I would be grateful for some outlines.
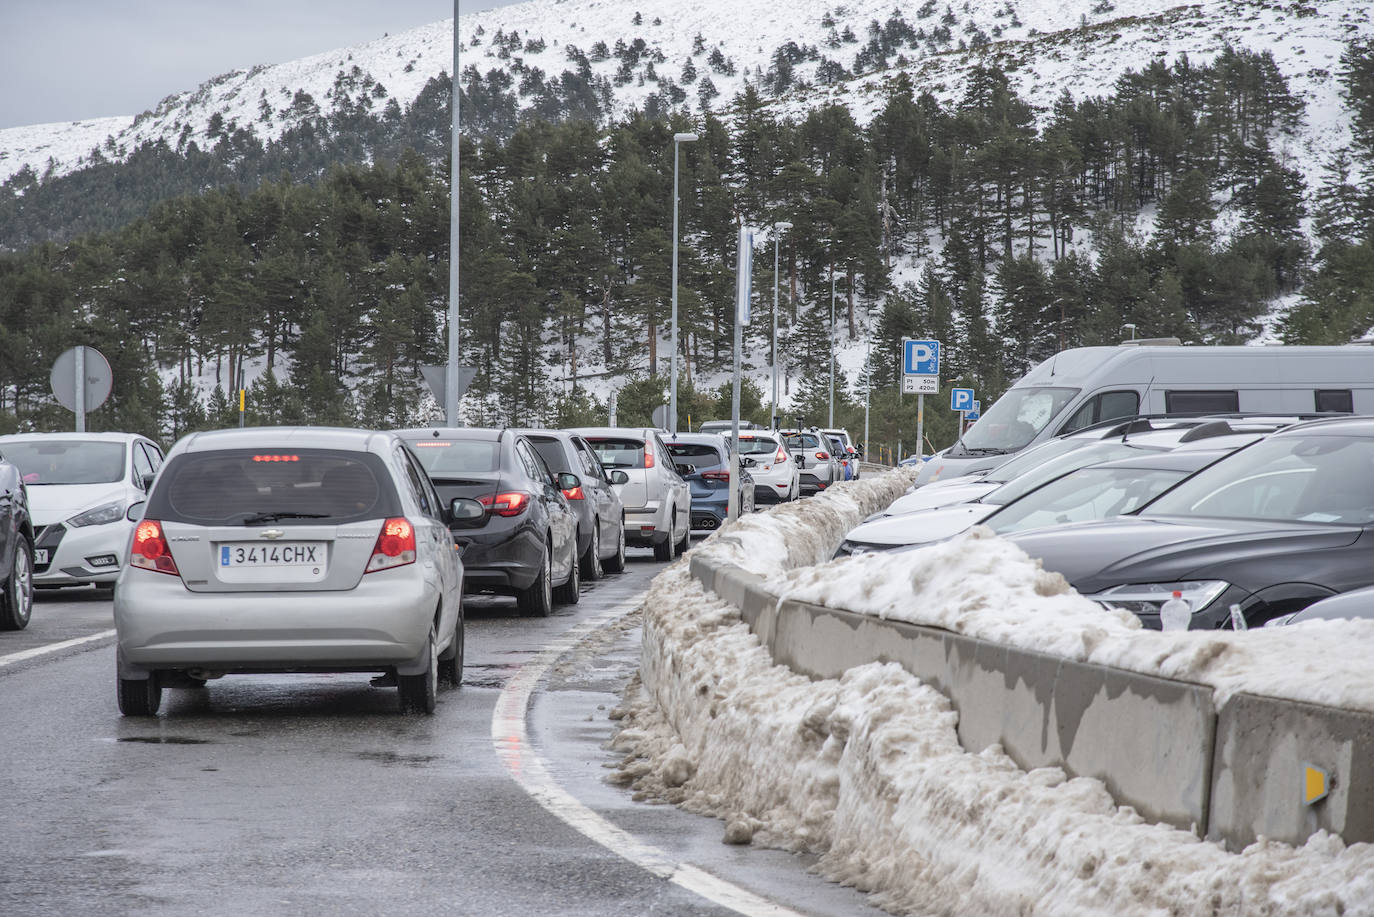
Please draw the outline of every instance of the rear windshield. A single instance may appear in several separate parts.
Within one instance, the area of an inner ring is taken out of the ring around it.
[[[763,437],[756,437],[746,438],[740,437],[740,453],[746,455],[772,453],[777,449],[777,442],[771,438]]]
[[[126,447],[123,443],[79,440],[30,440],[5,442],[0,448],[5,458],[17,467],[27,485],[90,484],[110,483],[121,480],[124,475]]]
[[[812,449],[819,448],[820,444],[818,437],[812,434],[784,434],[784,441],[788,449]]]
[[[500,442],[486,440],[418,439],[407,441],[431,478],[453,477],[472,472],[491,472],[499,470],[500,452]]]
[[[536,451],[554,474],[569,472],[576,473],[577,469],[571,467],[562,443],[556,439],[527,436]]]
[[[208,525],[297,525],[342,523],[401,515],[403,511],[389,475],[379,457],[366,453],[338,450],[227,450],[186,453],[175,457],[162,470],[144,513],[150,519]]]
[[[609,438],[590,438],[586,439],[596,453],[603,466],[609,469],[639,469],[645,467],[643,442],[629,439]]]
[[[667,443],[668,451],[676,458],[686,458],[690,459],[709,458],[718,462],[722,459],[721,450],[707,444],[687,443]]]

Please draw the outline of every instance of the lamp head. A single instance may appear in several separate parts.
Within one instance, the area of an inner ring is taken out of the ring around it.
[[[794,224],[786,221],[778,221],[773,224],[774,228],[780,232],[792,228]]]
[[[693,142],[698,140],[699,136],[695,133],[675,133],[673,136],[674,143],[687,142]]]

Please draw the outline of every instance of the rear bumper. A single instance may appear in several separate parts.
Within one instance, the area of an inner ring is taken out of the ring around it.
[[[464,590],[468,592],[483,591],[512,592],[529,588],[543,569],[545,544],[541,535],[524,528],[492,535],[459,533],[455,539],[462,547],[461,555],[464,567]]]
[[[667,518],[664,507],[660,506],[653,509],[625,509],[625,536],[627,544],[639,546],[652,546],[664,543],[669,537]]]
[[[804,493],[814,493],[820,490],[826,489],[832,483],[828,474],[823,477],[809,471],[801,471],[799,474],[799,480],[800,490]]]

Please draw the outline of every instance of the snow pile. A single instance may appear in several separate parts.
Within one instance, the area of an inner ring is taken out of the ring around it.
[[[753,841],[819,855],[817,869],[827,877],[866,890],[880,906],[900,913],[1006,915],[1169,914],[1374,915],[1374,847],[1317,833],[1300,849],[1263,840],[1234,855],[1181,829],[1144,823],[1132,809],[1116,806],[1100,781],[1068,778],[1056,767],[1023,772],[995,745],[975,755],[961,750],[955,733],[956,717],[945,698],[896,665],[871,664],[850,670],[839,680],[812,681],[775,665],[732,607],[705,592],[680,563],[657,577],[646,599],[642,682],[630,685],[616,747],[629,753],[619,773],[641,796],[662,799],[726,820],[729,842]]]
[[[1011,647],[1212,686],[1218,708],[1236,693],[1244,692],[1374,713],[1374,682],[1368,678],[1368,661],[1374,648],[1374,620],[1314,621],[1286,627],[1233,631],[1158,632],[1144,629],[1133,613],[1107,610],[1074,592],[1060,574],[1048,572],[1016,546],[979,526],[956,538],[911,552],[865,554],[771,577],[764,587],[787,598],[943,629]]]
[[[890,504],[915,480],[918,468],[908,466],[865,476],[857,480],[839,483],[805,500],[781,504],[765,512],[746,515],[727,525],[692,551],[693,556],[704,558],[718,565],[736,565],[750,572],[766,576],[828,560],[845,534],[870,514]]]

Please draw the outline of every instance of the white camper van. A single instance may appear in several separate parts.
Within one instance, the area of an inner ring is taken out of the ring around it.
[[[925,464],[916,485],[993,468],[1023,448],[1101,421],[1141,414],[1219,414],[1241,412],[1290,415],[1318,412],[1374,414],[1374,346],[1359,344],[1332,346],[1180,346],[1176,338],[1065,350],[1036,366],[999,398],[957,443]]]

